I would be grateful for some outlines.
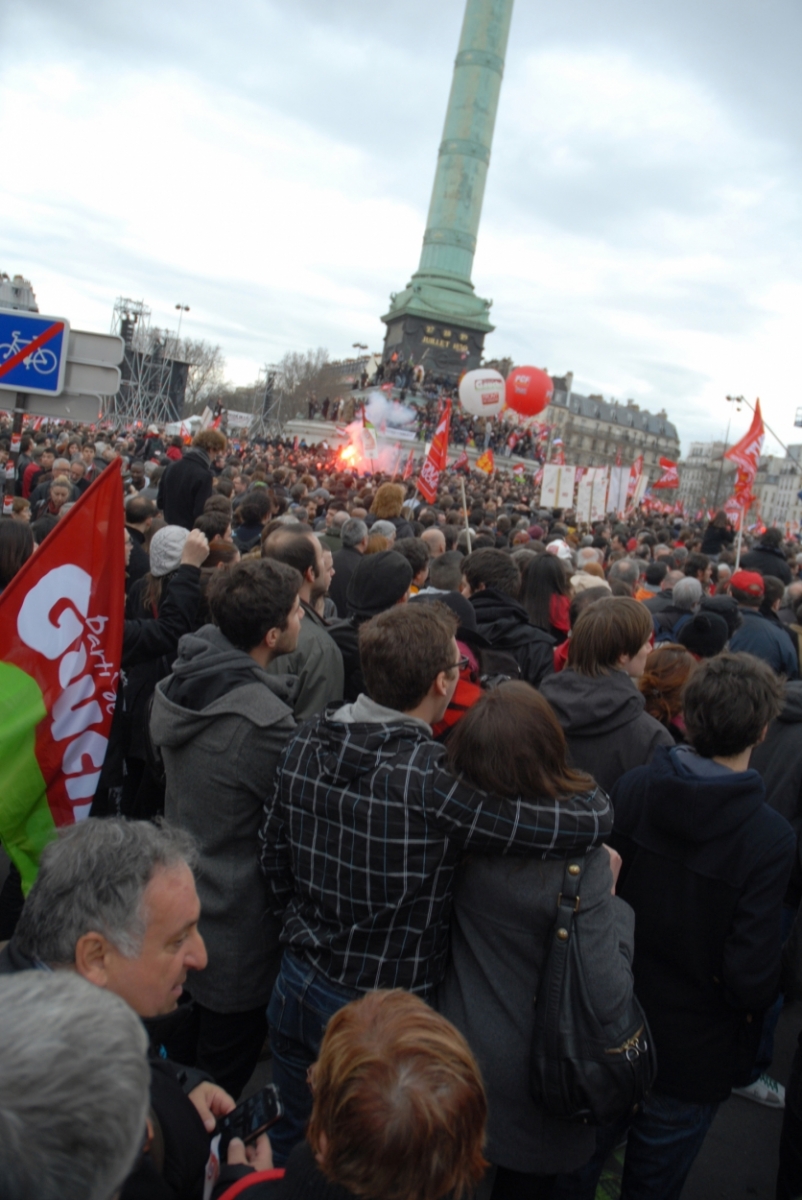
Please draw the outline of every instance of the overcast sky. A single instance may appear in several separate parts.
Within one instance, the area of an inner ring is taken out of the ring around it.
[[[347,356],[354,341],[381,348],[389,294],[404,287],[418,259],[464,5],[459,0],[153,0],[5,0],[0,7],[0,137],[6,153],[0,179],[0,269],[30,277],[43,313],[66,316],[78,328],[107,330],[118,294],[145,300],[158,324],[175,324],[175,303],[189,304],[183,332],[222,343],[233,383],[245,383],[287,351],[325,345],[333,357]],[[797,0],[576,0],[516,0],[473,277],[478,294],[492,298],[495,329],[484,352],[575,375],[575,388],[668,411],[684,442],[724,435],[729,414],[726,393],[761,396],[765,414],[783,441],[802,440],[792,421],[802,398],[799,367],[802,309],[800,47],[802,8]],[[733,418],[733,437],[748,428],[747,411]]]

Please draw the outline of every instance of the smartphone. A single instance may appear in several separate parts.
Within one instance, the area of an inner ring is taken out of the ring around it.
[[[245,1144],[253,1141],[280,1119],[284,1112],[278,1089],[274,1084],[268,1084],[260,1091],[240,1104],[230,1113],[219,1121],[217,1128],[221,1136],[221,1158],[224,1162],[229,1141],[234,1138],[241,1138]]]

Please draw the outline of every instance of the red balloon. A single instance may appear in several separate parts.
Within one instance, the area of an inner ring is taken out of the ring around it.
[[[506,380],[506,403],[509,408],[525,417],[532,417],[540,413],[549,404],[553,394],[553,385],[551,377],[540,369],[523,365],[512,370]]]

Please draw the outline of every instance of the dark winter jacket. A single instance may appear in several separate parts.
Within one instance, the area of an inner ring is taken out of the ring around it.
[[[718,556],[723,549],[732,547],[735,535],[731,528],[721,528],[710,523],[704,534],[700,553],[713,557]]]
[[[642,602],[644,606],[650,613],[653,617],[658,613],[662,613],[672,606],[673,602],[673,589],[669,588],[660,590],[652,597]]]
[[[750,765],[762,775],[766,789],[766,802],[789,822],[796,833],[798,846],[802,849],[802,681],[785,683],[785,701],[782,713],[770,724],[765,741],[753,750]],[[798,854],[785,902],[796,907],[802,897],[802,866]]]
[[[455,779],[445,767],[445,749],[432,740],[430,727],[422,720],[385,708],[362,694],[356,704],[333,707],[300,728],[280,760],[261,835],[262,863],[272,894],[271,910],[283,916],[282,943],[337,985],[360,990],[396,986],[427,995],[442,979],[448,951],[448,923],[455,870],[464,850],[558,857],[588,850],[602,840],[610,824],[609,802],[604,794],[558,801],[499,798]]]
[[[651,613],[656,637],[664,639],[667,634],[671,634],[675,641],[674,632],[679,633],[679,629],[693,617],[693,613],[687,609],[682,609],[674,605],[673,600],[666,606],[656,611],[652,608]]]
[[[132,541],[132,550],[126,572],[126,592],[129,593],[132,585],[149,573],[150,567],[149,555],[144,548],[145,535],[139,530],[126,526]]]
[[[352,616],[344,620],[335,622],[328,627],[328,633],[339,649],[342,656],[344,673],[344,690],[343,695],[346,702],[354,702],[361,692],[365,690],[358,644],[359,626],[363,622]]]
[[[362,559],[362,554],[353,547],[344,547],[333,554],[333,565],[335,572],[330,585],[329,596],[335,603],[339,616],[344,619],[347,615],[347,595],[348,587],[351,577]]]
[[[212,495],[213,476],[209,456],[202,450],[192,447],[186,451],[181,459],[171,464],[165,471],[160,481],[157,502],[167,524],[178,525],[191,530],[197,517],[202,514],[206,500]]]
[[[165,815],[168,821],[192,833],[199,850],[198,892],[201,902],[200,930],[209,954],[209,967],[191,978],[189,987],[194,999],[216,1012],[242,1012],[267,1003],[279,964],[279,923],[267,913],[267,888],[259,867],[257,839],[265,797],[270,789],[278,757],[295,728],[291,705],[299,684],[293,676],[270,677],[249,655],[235,648],[215,626],[207,625],[181,639],[173,673],[156,686],[151,717],[151,739],[160,749],[166,773]]]
[[[728,648],[733,652],[744,652],[752,654],[766,662],[778,674],[792,680],[799,679],[799,666],[796,653],[791,639],[786,631],[780,624],[766,617],[756,609],[743,606],[739,606],[743,622],[741,626],[733,635]]]
[[[702,1105],[726,1099],[732,1087],[748,1084],[760,1040],[763,1013],[773,1002],[778,991],[781,939],[781,906],[796,850],[794,833],[784,818],[766,805],[763,781],[755,769],[736,773],[682,746],[669,750],[659,748],[652,763],[626,774],[611,792],[615,815],[612,843],[624,860],[616,891],[635,910],[635,989],[649,1020],[658,1053],[657,1092]]]
[[[321,712],[327,704],[343,700],[344,676],[342,657],[339,649],[330,636],[325,622],[308,604],[302,601],[303,615],[296,649],[287,655],[283,655],[273,660],[268,667],[268,674],[276,676],[294,675],[300,682],[294,705],[295,720],[299,723]]]
[[[772,576],[779,579],[787,586],[792,582],[791,570],[782,551],[773,547],[759,545],[742,556],[740,564],[741,569],[757,572],[764,576]]]
[[[492,588],[486,588],[473,594],[469,599],[475,611],[478,630],[487,640],[493,649],[512,653],[520,668],[522,679],[536,687],[548,676],[552,675],[554,670],[553,655],[555,640],[546,632],[530,624],[526,610],[514,599]]]
[[[645,711],[645,700],[630,677],[623,671],[613,670],[599,677],[588,677],[568,668],[543,682],[540,691],[552,706],[567,738],[570,760],[575,767],[588,773],[608,792],[625,772],[649,762],[658,746],[671,746],[675,743],[667,729]]]
[[[586,1162],[596,1145],[594,1128],[553,1118],[533,1101],[529,1085],[529,1055],[534,1029],[535,1011],[532,999],[537,994],[553,933],[559,893],[564,879],[565,861],[515,860],[499,856],[473,855],[462,865],[457,883],[451,927],[451,954],[443,984],[438,990],[436,1007],[463,1033],[479,1063],[488,1097],[489,1113],[485,1154],[492,1163],[518,1172],[544,1174],[570,1171]],[[581,903],[574,930],[582,945],[583,968],[598,1017],[613,1021],[624,1011],[633,994],[632,963],[635,921],[630,907],[611,894],[612,878],[608,853],[602,848],[586,856],[581,888]]]

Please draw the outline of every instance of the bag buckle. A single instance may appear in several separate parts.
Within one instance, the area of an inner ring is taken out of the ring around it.
[[[581,898],[578,894],[574,900],[573,910],[574,915],[580,911]],[[557,903],[558,911],[562,905],[563,898],[563,894],[561,891],[558,896]]]

